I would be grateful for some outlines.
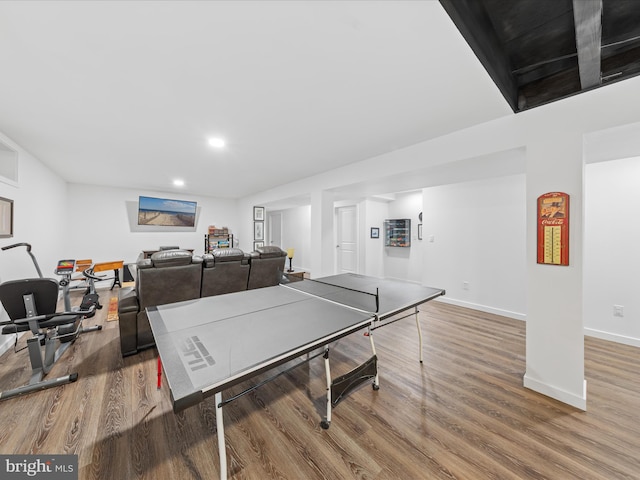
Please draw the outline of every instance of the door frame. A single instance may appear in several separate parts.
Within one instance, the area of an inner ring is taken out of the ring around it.
[[[355,259],[355,273],[360,273],[360,253],[361,243],[359,224],[359,208],[358,204],[347,204],[335,207],[334,212],[335,237],[336,251],[334,257],[334,271],[339,274],[340,268],[340,264],[338,248],[341,239],[339,237],[341,232],[340,231],[339,213],[341,209],[353,209],[355,214],[353,227],[355,232],[355,253],[354,251]]]

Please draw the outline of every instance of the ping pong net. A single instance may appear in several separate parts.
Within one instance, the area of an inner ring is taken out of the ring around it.
[[[286,286],[346,307],[365,312],[375,314],[379,313],[379,289],[376,287],[371,287],[367,290],[367,285],[349,285],[339,281],[333,282],[329,279],[315,279],[305,278],[304,280],[292,282],[284,286]]]

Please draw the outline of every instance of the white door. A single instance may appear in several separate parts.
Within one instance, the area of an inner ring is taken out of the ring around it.
[[[338,273],[357,273],[358,246],[357,229],[357,213],[356,206],[350,206],[346,207],[339,207],[337,210],[337,267]]]
[[[268,216],[268,245],[273,245],[282,248],[282,213],[278,212],[279,213],[270,213]]]

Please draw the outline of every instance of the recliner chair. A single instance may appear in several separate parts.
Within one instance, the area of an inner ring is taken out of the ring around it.
[[[200,298],[202,275],[202,257],[192,255],[188,250],[165,250],[154,253],[149,259],[141,259],[136,262],[137,277],[135,287],[120,289],[118,306],[121,350],[123,356],[135,354],[140,350],[154,346],[155,342],[145,309],[149,306],[155,306]]]
[[[265,246],[258,249],[250,254],[250,271],[248,285],[248,289],[252,289],[278,285],[282,279],[287,253],[276,246]]]
[[[213,250],[211,254],[207,254],[203,255],[204,267],[202,271],[202,283],[201,296],[205,297],[246,290],[250,273],[249,254],[237,248],[223,248]]]
[[[27,340],[27,345],[32,371],[31,379],[27,385],[0,393],[0,400],[6,399],[76,381],[78,377],[77,373],[47,380],[43,379],[49,372],[55,363],[81,333],[100,330],[102,325],[82,328],[82,319],[93,313],[95,305],[86,310],[56,312],[59,288],[58,282],[48,278],[31,278],[20,280],[8,281],[0,284],[0,300],[10,320],[3,322],[2,334],[14,334],[31,331],[32,337]]]

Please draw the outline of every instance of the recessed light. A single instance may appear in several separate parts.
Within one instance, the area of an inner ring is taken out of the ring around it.
[[[177,179],[173,181],[173,185],[179,187],[181,187],[185,185],[185,184],[184,180],[178,179]]]
[[[225,146],[225,142],[224,139],[215,137],[217,138],[210,138],[209,141],[208,140],[210,146],[217,148],[222,148]]]

